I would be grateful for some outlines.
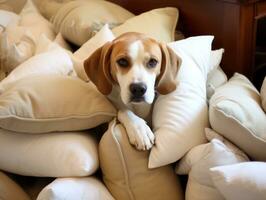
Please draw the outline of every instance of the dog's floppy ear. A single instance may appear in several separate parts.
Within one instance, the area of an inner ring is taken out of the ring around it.
[[[113,43],[109,42],[104,45],[96,50],[91,56],[84,61],[84,68],[87,75],[91,81],[95,84],[98,89],[102,94],[107,95],[111,93],[112,89],[112,80],[110,70],[110,57],[112,49],[112,44]]]
[[[175,80],[181,64],[181,58],[177,55],[176,55],[174,51],[165,44],[160,44],[161,52],[162,50],[162,55],[161,70],[159,75],[156,81],[156,89],[159,93],[164,95],[169,93],[175,90],[177,85],[176,80]]]

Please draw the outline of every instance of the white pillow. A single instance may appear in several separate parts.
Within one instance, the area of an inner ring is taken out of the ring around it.
[[[260,91],[261,95],[262,106],[265,112],[266,112],[266,77],[265,77]]]
[[[159,95],[154,105],[152,118],[153,120],[153,129],[156,139],[156,144],[152,147],[149,159],[149,168],[153,168],[169,164],[178,160],[188,151],[193,147],[206,141],[204,134],[204,128],[209,126],[208,123],[208,111],[206,95],[206,87],[207,75],[210,69],[210,63],[211,47],[213,36],[198,36],[175,42],[169,44],[169,47],[173,49],[182,59],[182,63],[177,77],[178,85],[175,91],[166,95]]]
[[[137,16],[133,17],[129,19],[123,24],[113,29],[112,30],[115,36],[118,36],[126,32],[140,32],[149,35],[149,36],[154,38],[159,41],[164,42],[170,42],[174,41],[175,37],[175,32],[178,19],[179,15],[179,12],[177,8],[169,7],[165,7],[167,8],[160,8],[145,12]]]
[[[115,38],[111,30],[109,29],[108,24],[105,24],[99,32],[85,43],[75,52],[74,53],[72,57],[74,64],[75,69],[78,76],[82,79],[86,81],[88,81],[89,80],[83,66],[84,60],[88,58],[96,49],[102,46],[107,42],[111,41]]]
[[[243,162],[245,163],[234,164],[232,165],[215,167],[210,169],[210,173],[215,186],[222,194],[226,200],[235,200],[239,199],[244,200],[266,200],[266,162]]]
[[[9,73],[20,64],[29,58],[34,55],[35,45],[38,38],[41,34],[45,34],[49,39],[54,40],[55,36],[53,29],[52,24],[45,19],[45,18],[41,16],[37,9],[30,0],[28,0],[26,4],[20,14],[20,19],[18,24],[14,24],[12,23],[7,26],[5,31],[0,38],[1,60],[0,60],[6,73]]]
[[[236,73],[227,83],[216,90],[210,101],[210,107],[209,112],[211,127],[229,140],[235,144],[244,151],[252,158],[256,160],[262,160],[266,161],[266,152],[261,150],[266,148],[266,116],[261,106],[261,102],[259,93],[249,80],[244,76]]]
[[[103,174],[103,180],[109,190],[115,199],[141,199],[146,200],[150,199],[163,200],[179,200],[183,199],[183,193],[178,180],[178,177],[176,177],[173,169],[170,165],[151,170],[147,168],[149,151],[137,151],[129,142],[125,128],[114,119],[109,125],[109,128],[102,137],[99,146],[99,153],[100,163]]]
[[[31,134],[22,134],[0,129],[0,168],[6,171],[22,175],[31,176],[54,177],[85,176],[93,174],[97,169],[99,164],[98,159],[97,142],[90,132],[63,132],[44,134],[33,135]]]
[[[72,200],[76,199],[83,200],[87,199],[88,200],[114,200],[114,199],[104,185],[104,184],[94,177],[86,177],[82,178],[58,178],[44,188],[39,194],[37,200],[58,200],[62,199],[67,200]]]
[[[29,59],[21,64],[10,73],[5,79],[0,82],[0,93],[3,93],[4,89],[5,91],[11,83],[25,77],[33,75],[52,74],[65,75],[69,75],[76,76],[75,72],[71,58],[67,52],[62,49],[58,47],[57,47],[52,50],[48,52],[43,53],[34,56]]]
[[[211,52],[210,65],[210,72],[208,73],[207,80],[207,95],[208,101],[214,93],[216,88],[217,88],[227,82],[227,80],[228,80],[226,75],[223,71],[220,66],[220,61],[221,63],[223,52],[224,54],[224,49],[220,49]]]
[[[101,29],[104,24],[108,23],[112,27],[116,26],[122,23],[128,19],[134,16],[134,15],[125,9],[113,3],[106,1],[90,0],[92,1],[79,1],[77,0],[64,4],[58,11],[55,16],[51,19],[57,32],[61,32],[64,37],[75,44],[80,46],[93,36],[93,34]]]
[[[210,142],[206,144],[202,144],[195,147],[190,150],[179,162],[176,167],[176,173],[180,175],[189,174],[186,191],[186,200],[222,200],[224,199],[220,192],[216,189],[213,183],[209,174],[209,169],[212,167],[237,163],[247,161],[248,159],[246,155],[229,142],[225,140],[210,129],[206,129],[206,136]]]
[[[30,198],[21,187],[6,175],[2,172],[0,170],[0,199],[3,200],[30,200]]]
[[[92,128],[109,121],[116,115],[116,111],[112,104],[108,101],[106,97],[101,94],[92,83],[88,84],[81,80],[73,77],[49,74],[51,75],[28,76],[18,80],[9,85],[5,92],[1,94],[0,103],[0,127],[8,130],[27,133],[43,133],[57,131],[74,131],[88,129]]]

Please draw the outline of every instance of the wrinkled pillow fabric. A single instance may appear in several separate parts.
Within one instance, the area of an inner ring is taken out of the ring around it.
[[[18,0],[20,1],[14,0],[1,0],[0,5],[0,9],[6,10],[18,14],[20,13],[24,6],[27,1],[28,0]]]
[[[39,13],[37,9],[33,4],[31,0],[28,0],[25,6],[19,15],[20,17],[19,23],[17,24],[12,23],[7,26],[5,30],[1,35],[0,39],[1,61],[2,67],[6,73],[9,73],[20,64],[29,58],[34,55],[35,44],[41,34],[45,34],[48,38],[52,40],[55,38],[55,34],[53,30],[52,24],[48,21]]]
[[[182,59],[182,63],[176,79],[178,83],[176,90],[169,94],[165,95],[159,95],[154,105],[152,118],[153,120],[153,129],[157,143],[152,147],[149,158],[149,168],[159,167],[176,161],[183,157],[185,153],[195,146],[206,142],[204,134],[204,128],[209,126],[208,117],[208,111],[206,93],[206,87],[207,75],[210,69],[211,43],[212,45],[213,36],[198,36],[175,42],[169,44],[169,47],[173,49],[176,54]]]
[[[121,25],[112,29],[113,32],[115,36],[118,36],[126,32],[138,32],[146,34],[151,37],[161,42],[171,42],[175,40],[175,32],[178,19],[179,15],[179,12],[177,8],[169,7],[165,7],[167,8],[160,8],[145,12],[137,16],[131,18]]]
[[[152,199],[157,200],[179,200],[183,199],[183,193],[179,183],[178,178],[170,165],[155,169],[148,169],[148,151],[139,151],[130,145],[125,128],[115,120],[109,124],[109,128],[106,133],[102,137],[99,146],[100,165],[103,173],[103,179],[105,184],[115,199],[124,200]]]
[[[99,0],[83,1],[78,0],[76,1],[68,2],[61,7],[56,14],[51,20],[57,32],[61,32],[64,37],[71,42],[75,44],[80,46],[90,39],[94,34],[94,33],[99,31],[105,24],[109,24],[110,28],[116,26],[122,23],[128,19],[134,16],[133,14],[121,7],[117,5],[107,1],[97,1]]]
[[[0,129],[0,168],[6,171],[22,175],[30,176],[53,177],[85,176],[93,174],[97,169],[99,165],[97,146],[97,142],[88,131],[84,132],[59,132],[55,133],[32,135],[34,134],[23,134]]]
[[[111,120],[116,115],[116,111],[112,104],[99,92],[97,90],[93,84],[89,83],[88,84],[77,78],[66,76],[49,74],[51,75],[37,75],[25,77],[14,82],[1,94],[0,103],[0,127],[8,130],[26,133],[43,133],[57,131],[73,131],[89,129]]]
[[[78,76],[85,81],[88,81],[89,79],[84,69],[84,65],[83,64],[85,60],[86,59],[98,48],[99,48],[105,44],[106,43],[113,40],[115,38],[112,32],[109,28],[107,24],[104,26],[103,26],[101,30],[94,36],[81,46],[78,50],[74,52],[72,57],[74,65],[74,67]]]
[[[56,200],[60,199],[69,200],[80,199],[80,200],[84,199],[93,200],[114,200],[114,199],[101,181],[94,177],[84,177],[82,178],[58,178],[44,188],[39,194],[37,198],[37,200]]]
[[[186,188],[186,200],[224,200],[223,195],[217,190],[212,181],[211,177],[208,170],[212,167],[224,165],[233,164],[241,162],[248,161],[247,156],[235,146],[216,133],[210,129],[206,129],[206,136],[210,142],[208,143],[199,145],[191,149],[179,162],[176,167],[176,171],[178,175],[188,174],[189,176]]]
[[[266,152],[261,150],[266,148],[266,116],[261,106],[261,101],[259,93],[249,80],[243,75],[236,73],[227,83],[217,89],[210,100],[209,116],[211,125],[213,129],[235,144],[249,155],[253,159],[266,161]]]
[[[226,200],[234,200],[238,199],[245,200],[252,200],[250,199],[259,200],[264,200],[266,197],[266,177],[265,173],[266,169],[266,162],[244,162],[240,163],[231,165],[215,167],[210,169],[211,176],[215,186],[219,190]]]
[[[5,79],[0,82],[0,93],[3,93],[9,86],[9,85],[18,80],[25,77],[35,75],[53,74],[64,75],[70,75],[75,76],[75,72],[73,66],[73,64],[71,58],[67,52],[60,48],[55,48],[55,49],[47,52],[36,55],[32,57],[26,61],[21,64],[8,75]]]
[[[260,91],[261,95],[262,106],[265,112],[266,112],[266,77],[265,77]]]
[[[3,200],[11,200],[15,199],[24,200],[30,200],[30,198],[20,186],[7,176],[7,175],[0,171],[0,199]]]

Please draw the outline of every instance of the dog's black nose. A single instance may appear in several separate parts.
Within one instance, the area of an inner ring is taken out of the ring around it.
[[[147,89],[147,86],[143,83],[134,83],[130,84],[130,91],[134,99],[135,98],[139,98],[143,97],[143,96],[145,93]]]

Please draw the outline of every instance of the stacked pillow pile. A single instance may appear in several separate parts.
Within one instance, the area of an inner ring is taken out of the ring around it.
[[[260,176],[265,173],[266,164],[262,162],[249,162],[249,160],[266,161],[266,155],[263,150],[266,146],[266,79],[260,94],[244,75],[235,74],[229,81],[219,66],[223,53],[223,49],[211,51],[213,36],[202,36],[189,38],[174,42],[176,24],[178,20],[178,10],[174,8],[164,8],[152,10],[137,16],[114,4],[104,1],[95,0],[91,1],[81,0],[48,1],[34,0],[34,4],[28,0],[24,7],[18,5],[14,6],[11,1],[6,5],[0,6],[10,11],[0,10],[0,24],[4,28],[0,30],[1,66],[4,75],[9,74],[0,83],[0,170],[26,176],[43,177],[53,177],[54,181],[45,186],[34,198],[41,199],[153,199],[196,199],[266,199],[266,177]],[[173,93],[159,96],[155,103],[153,113],[153,130],[156,137],[156,144],[150,152],[137,150],[129,144],[125,129],[115,118],[116,110],[88,79],[83,68],[83,61],[102,45],[128,30],[145,33],[161,42],[166,42],[182,59],[182,66],[177,77],[178,87]],[[31,199],[18,185],[2,172],[0,172],[0,196],[4,199]],[[188,174],[188,179],[185,196],[171,163],[176,163],[176,174]],[[109,126],[99,142],[96,136],[100,134],[100,129],[91,129],[109,121]],[[65,40],[81,48],[74,52]],[[102,173],[102,181],[95,174],[100,166]]]

